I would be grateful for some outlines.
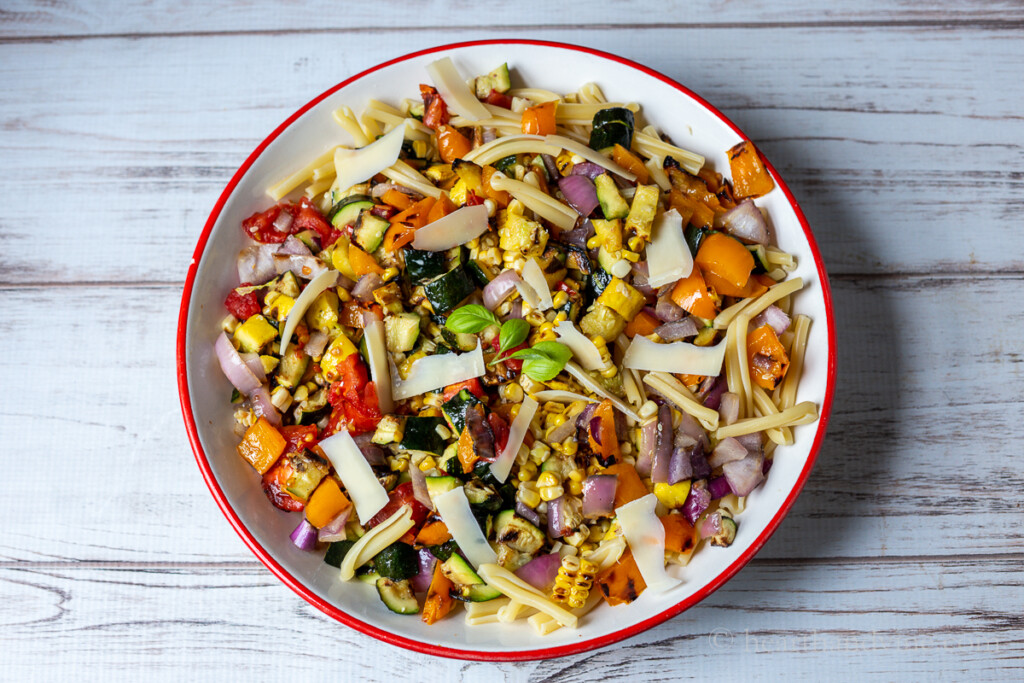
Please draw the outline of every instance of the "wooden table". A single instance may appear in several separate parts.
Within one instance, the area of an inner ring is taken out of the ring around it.
[[[808,0],[737,3],[644,2],[458,3],[381,0],[348,6],[317,0],[279,6],[272,2],[52,2],[8,0],[0,12],[0,327],[6,353],[1,414],[5,490],[0,502],[0,680],[234,678],[371,680],[592,680],[706,678],[1019,680],[1024,659],[1024,510],[1024,402],[1021,398],[1024,276],[1024,88],[1024,7],[1019,3],[859,2],[854,9],[826,10]],[[603,650],[556,661],[498,665],[438,660],[388,647],[329,620],[289,591],[252,557],[215,507],[186,444],[175,384],[174,341],[182,280],[201,226],[228,178],[259,141],[294,109],[339,80],[385,59],[444,42],[502,36],[560,40],[620,53],[680,80],[723,110],[756,141],[788,181],[816,231],[834,286],[841,362],[831,430],[805,491],[776,535],[749,566],[707,601],[647,633]]]

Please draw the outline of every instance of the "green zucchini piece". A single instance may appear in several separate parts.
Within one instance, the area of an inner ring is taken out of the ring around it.
[[[598,111],[593,117],[593,127],[589,142],[591,148],[600,151],[606,150],[618,143],[628,150],[631,146],[634,128],[634,116],[631,110],[619,107],[611,107]]]
[[[684,230],[684,236],[693,257],[695,257],[703,241],[712,231],[704,227],[696,227],[689,224]]]
[[[324,563],[340,568],[341,563],[349,551],[354,545],[356,541],[348,540],[344,540],[331,543],[324,557]]]
[[[405,353],[413,349],[420,332],[420,316],[413,312],[405,312],[395,315],[390,315],[385,317],[386,344],[388,351]]]
[[[315,454],[305,451],[304,452],[290,455],[290,461],[292,472],[285,484],[285,490],[299,500],[306,501],[322,480],[329,472],[329,465]]]
[[[495,489],[475,480],[470,480],[464,486],[464,492],[471,506],[481,511],[494,512],[501,508],[503,501]]]
[[[751,253],[754,258],[755,265],[752,274],[765,274],[773,268],[768,262],[764,245],[758,244],[753,245],[747,245],[747,248]]]
[[[289,344],[288,350],[283,355],[275,373],[277,382],[281,386],[291,389],[297,387],[310,362],[309,356],[304,352],[298,349],[295,344]]]
[[[374,215],[365,210],[358,218],[353,234],[355,242],[368,253],[373,253],[379,248],[383,240],[384,235],[390,226],[390,222]]]
[[[322,388],[301,403],[297,422],[301,425],[310,425],[316,423],[331,413],[331,407],[327,399],[327,393],[326,389]]]
[[[507,63],[504,63],[491,72],[486,76],[480,76],[475,79],[475,90],[476,96],[480,99],[486,99],[490,94],[492,90],[502,93],[508,92],[510,85],[510,78]]]
[[[450,540],[442,544],[428,547],[430,553],[443,562],[448,560],[458,549],[457,543],[453,540]]]
[[[371,209],[374,205],[372,199],[366,195],[356,194],[344,198],[337,202],[332,208],[328,215],[328,219],[334,227],[339,228],[355,223],[361,212],[365,209]]]
[[[277,291],[294,299],[300,295],[301,289],[294,273],[290,271],[286,271],[274,286]]]
[[[405,248],[404,253],[406,275],[412,284],[419,284],[433,279],[445,273],[445,261],[443,253],[417,250],[410,248]]]
[[[480,404],[480,400],[466,389],[462,389],[456,396],[454,396],[442,405],[442,411],[448,421],[451,428],[454,434],[460,434],[465,426],[465,411],[468,406]]]
[[[545,534],[533,524],[515,514],[513,510],[504,510],[496,516],[495,525],[497,542],[504,544],[516,551],[531,554],[536,553],[545,543]]]
[[[596,192],[601,208],[606,220],[625,218],[629,212],[629,206],[622,197],[614,181],[608,173],[603,173],[595,179]]]
[[[460,265],[447,273],[429,282],[424,285],[424,292],[435,313],[443,315],[454,309],[465,299],[475,291],[476,287],[463,267]]]
[[[382,602],[394,613],[406,615],[416,614],[420,611],[420,607],[416,599],[408,580],[395,581],[385,577],[380,577],[375,584]]]
[[[494,167],[499,171],[507,175],[512,171],[517,161],[517,157],[515,154],[509,155],[500,159],[494,163]]]
[[[358,568],[356,571],[356,578],[364,583],[375,585],[380,576],[371,562]]]
[[[373,558],[374,566],[380,576],[398,581],[410,578],[418,572],[418,557],[416,551],[408,544],[399,541],[385,548]]]
[[[500,596],[500,592],[486,585],[468,562],[457,553],[453,553],[442,565],[442,572],[454,585],[449,595],[458,600],[466,602],[480,602],[494,599]]]
[[[318,237],[317,233],[311,230],[304,230],[294,234],[294,236],[298,239],[308,248],[315,253],[319,251],[319,245],[317,241]]]
[[[592,300],[596,300],[605,289],[611,281],[612,277],[610,273],[600,268],[594,270],[588,283],[588,295]]]
[[[493,268],[477,259],[475,260],[471,259],[466,263],[466,268],[479,287],[484,287],[488,284],[495,278],[497,274]]]
[[[403,437],[400,445],[402,449],[428,452],[438,455],[442,454],[446,445],[445,441],[437,431],[437,427],[446,424],[442,417],[417,417],[411,416],[406,419]]]
[[[425,477],[427,491],[429,496],[432,500],[437,497],[452,490],[458,486],[458,482],[455,477],[449,476],[443,476],[439,477]]]

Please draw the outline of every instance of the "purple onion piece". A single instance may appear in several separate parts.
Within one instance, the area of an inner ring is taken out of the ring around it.
[[[684,412],[681,415],[680,425],[676,432],[677,436],[677,441],[676,445],[685,447],[689,445],[691,441],[696,441],[702,444],[703,448],[707,449],[709,446],[709,441],[706,432],[698,421],[692,416]],[[689,440],[680,438],[683,436],[689,437]]]
[[[266,382],[266,375],[264,367],[258,353],[240,353],[239,356],[245,364],[261,383]]]
[[[243,249],[239,252],[236,263],[239,282],[247,282],[257,285],[266,283],[277,275],[274,259],[274,256],[280,248],[281,244],[254,244]]]
[[[535,558],[515,571],[516,576],[540,590],[546,590],[554,581],[561,563],[561,559],[559,553],[549,553]]]
[[[411,578],[412,589],[416,592],[426,592],[429,588],[432,578],[434,565],[437,559],[433,556],[427,548],[421,548],[418,552],[419,572]]]
[[[562,243],[586,249],[586,244],[589,239],[594,236],[595,230],[591,221],[587,220],[576,225],[572,230],[564,231],[559,234],[558,239]]]
[[[590,421],[588,427],[590,435],[598,446],[603,446],[602,442],[601,417],[593,417]]]
[[[523,308],[523,304],[521,299],[517,299],[513,304],[509,314],[509,319],[524,319]]]
[[[373,291],[383,286],[384,283],[381,277],[375,273],[367,273],[360,278],[352,290],[351,295],[358,300],[366,302],[373,301]]]
[[[772,327],[775,333],[780,336],[789,328],[791,321],[790,316],[773,304],[755,317],[750,323],[750,330],[756,329],[766,324]]]
[[[720,512],[716,511],[702,519],[697,526],[698,533],[704,539],[713,537],[722,532],[722,517]]]
[[[305,518],[300,523],[290,535],[290,537],[295,546],[302,550],[309,551],[316,549],[318,532]]]
[[[571,175],[580,175],[585,176],[592,180],[596,179],[600,175],[606,172],[606,169],[599,165],[592,162],[584,162],[579,164],[575,164],[571,172]]]
[[[707,407],[713,410],[719,410],[721,399],[728,386],[727,381],[724,375],[720,375],[715,378],[709,378],[711,384],[703,397],[703,404]]]
[[[214,344],[214,350],[221,368],[225,375],[240,393],[247,396],[260,387],[261,383],[259,379],[248,366],[231,343],[224,332],[220,332]]]
[[[260,385],[250,394],[249,398],[250,404],[255,414],[259,417],[266,417],[269,422],[275,426],[282,426],[281,416],[277,408],[273,405],[269,391],[266,385]]]
[[[483,288],[482,294],[484,306],[493,311],[500,304],[512,294],[515,290],[517,283],[521,282],[520,275],[513,270],[504,270]]]
[[[539,513],[535,510],[527,506],[522,502],[517,500],[514,507],[515,513],[522,517],[535,526],[540,527],[541,523],[541,519]]]
[[[682,509],[682,513],[691,524],[696,524],[697,520],[710,504],[711,500],[710,493],[707,488],[707,482],[702,479],[693,482],[686,501]]]
[[[639,453],[635,464],[635,468],[642,477],[650,478],[654,454],[658,442],[658,428],[659,424],[658,420],[654,420],[642,426],[641,431],[639,445]]]
[[[683,318],[685,311],[671,300],[670,291],[658,296],[657,302],[654,313],[657,318],[662,321],[668,323],[677,321]]]
[[[732,493],[732,489],[727,480],[723,475],[712,479],[708,483],[708,490],[711,496],[712,500],[716,500]]]
[[[746,199],[733,208],[718,216],[715,221],[716,225],[720,225],[730,235],[748,243],[767,244],[769,240],[767,224],[763,215],[751,199]]]
[[[741,435],[734,438],[745,447],[747,451],[757,454],[761,453],[763,449],[762,432],[755,432],[749,434]]]
[[[565,494],[553,500],[548,502],[547,513],[547,527],[548,535],[552,538],[559,538],[563,537],[566,531],[565,526],[566,517],[565,502]]]
[[[591,475],[583,482],[582,505],[582,510],[584,518],[592,518],[610,515],[613,511],[615,494],[617,486],[617,475]]]
[[[308,256],[313,254],[304,242],[290,234],[281,245],[277,253],[281,255],[297,255]],[[282,212],[282,215],[286,215],[287,212]]]
[[[577,418],[576,423],[578,427],[583,428],[588,427],[596,408],[596,404],[592,403],[588,403],[588,404],[579,415]]]
[[[669,484],[675,484],[690,479],[693,475],[693,469],[690,451],[686,449],[677,449],[673,451],[669,467]]]
[[[314,330],[309,336],[308,340],[302,350],[310,357],[315,358],[321,356],[327,345],[330,340],[324,331]]]
[[[718,443],[708,460],[709,466],[713,469],[720,467],[727,463],[741,460],[747,456],[749,450],[739,441],[733,437],[727,437]]]
[[[430,510],[434,510],[434,506],[430,498],[425,481],[426,477],[425,473],[417,466],[410,463],[409,472],[414,494],[414,498]]]
[[[773,462],[773,458],[769,457],[763,458],[762,472],[766,477],[768,473],[772,466]]]
[[[346,525],[351,516],[354,506],[351,505],[346,508],[318,531],[318,542],[333,542],[345,540],[347,539]]]
[[[691,476],[695,478],[705,478],[711,475],[711,469],[704,454],[703,448],[695,448],[690,454],[691,465],[693,472]]]
[[[750,454],[744,459],[727,463],[722,467],[723,473],[734,493],[738,496],[747,496],[765,479],[762,469],[763,456],[756,454]]]
[[[727,425],[731,425],[737,421],[739,412],[739,396],[731,392],[723,392],[720,398],[720,403],[718,410],[722,424]]]
[[[582,216],[589,216],[599,204],[595,186],[591,180],[581,175],[571,175],[558,179],[558,186],[568,204]]]
[[[668,483],[671,460],[673,448],[672,411],[666,404],[659,407],[658,424],[658,442],[655,450],[651,468],[651,482],[656,483]]]
[[[387,462],[383,450],[377,445],[372,442],[373,433],[366,433],[353,436],[353,439],[364,457],[372,467],[383,467],[387,466]]]
[[[656,328],[653,332],[665,341],[670,342],[678,341],[686,338],[696,336],[699,330],[694,318],[691,316],[676,321],[663,324]]]

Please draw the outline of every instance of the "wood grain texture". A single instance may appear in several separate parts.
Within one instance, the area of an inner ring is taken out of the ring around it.
[[[673,76],[713,102],[750,134],[779,168],[805,209],[832,274],[1024,272],[1024,252],[965,224],[999,226],[1020,215],[1024,206],[1019,94],[1005,85],[1018,77],[1020,33],[1012,30],[971,30],[794,28],[777,30],[733,29],[726,37],[700,30],[542,30],[537,36],[573,41],[616,51]],[[77,43],[19,43],[0,45],[0,80],[6,95],[0,106],[0,145],[7,163],[0,165],[0,198],[6,207],[0,219],[0,282],[180,281],[205,218],[230,175],[264,136],[309,98],[343,78],[398,52],[463,38],[500,36],[495,32],[434,32],[402,35],[401,50],[388,50],[398,35],[357,34],[347,37],[343,51],[331,35],[221,36],[94,41],[87,50]],[[32,249],[39,218],[39,188],[57,186],[64,202],[76,207],[72,228],[44,250]],[[93,246],[100,233],[113,242],[133,244],[133,258]]]

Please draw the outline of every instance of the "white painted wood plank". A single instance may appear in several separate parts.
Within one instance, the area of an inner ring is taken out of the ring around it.
[[[416,4],[416,21],[412,21],[402,0],[385,0],[369,4],[354,4],[338,13],[336,3],[322,1],[281,3],[261,0],[242,2],[127,2],[118,5],[115,12],[108,1],[58,2],[35,0],[11,0],[0,15],[0,37],[69,36],[235,31],[324,31],[345,32],[380,28],[418,30],[424,27],[488,27],[531,28],[541,25],[603,25],[608,26],[693,25],[809,23],[964,22],[1013,22],[1024,18],[1019,4],[1008,0],[1000,2],[886,2],[872,1],[833,7],[803,0],[779,2],[752,1],[739,4],[720,0],[696,5],[678,0],[670,0],[653,5],[636,0],[601,3],[573,0],[554,4],[534,2],[516,5],[496,4],[482,11],[476,6],[440,0],[426,0]]]
[[[859,273],[1020,271],[1024,266],[1020,232],[1000,228],[1024,206],[1019,139],[1019,94],[1004,84],[1016,81],[1021,48],[1019,33],[1012,30],[935,31],[927,28],[832,28],[677,30],[536,30],[535,37],[573,41],[615,51],[656,68],[691,86],[741,124],[777,164],[808,215],[832,273]],[[456,39],[499,36],[495,31],[423,31],[412,33],[361,33],[345,36],[343,50],[333,35],[217,36],[49,43],[0,44],[0,79],[6,94],[0,105],[0,196],[5,208],[0,224],[0,282],[177,281],[182,277],[201,227],[227,179],[260,139],[302,103],[342,78],[398,53]],[[39,229],[40,224],[67,225],[56,241]],[[109,245],[132,244],[131,256]],[[60,202],[42,199],[52,188]]]
[[[1024,453],[1016,446],[1024,435],[1024,406],[1018,390],[1024,369],[1015,352],[1024,333],[1024,317],[1015,305],[1022,278],[936,280],[922,278],[835,283],[840,365],[833,420],[817,466],[795,508],[763,552],[763,557],[819,558],[1018,552],[1024,549],[1024,515],[1016,493],[1024,488]],[[3,291],[7,314],[0,319],[0,335],[20,356],[7,370],[7,387],[32,392],[26,401],[5,401],[0,410],[6,453],[50,453],[59,465],[44,468],[37,456],[7,458],[4,471],[19,483],[19,495],[0,497],[0,517],[11,531],[0,538],[0,559],[27,560],[186,562],[234,561],[252,558],[215,507],[199,476],[182,428],[174,375],[174,343],[178,287],[77,287],[43,289],[19,288]],[[59,334],[52,342],[43,333],[42,320],[59,321]],[[980,331],[965,343],[964,331]],[[990,323],[1008,312],[1000,327]],[[59,506],[25,501],[60,501]],[[959,333],[935,333],[939,327]]]
[[[0,568],[0,644],[6,653],[0,671],[11,680],[65,680],[68,670],[86,678],[124,679],[146,669],[148,679],[178,679],[197,675],[205,681],[250,676],[268,680],[391,680],[626,681],[644,671],[644,680],[677,680],[684,675],[707,680],[726,669],[738,680],[762,680],[783,674],[791,681],[852,680],[1008,680],[1018,674],[1024,658],[1024,629],[1020,622],[1019,557],[996,560],[951,560],[919,563],[783,564],[749,566],[704,603],[637,637],[598,651],[556,660],[515,664],[485,664],[430,658],[382,644],[323,617],[260,567],[213,567],[182,572],[176,570],[84,567]]]

